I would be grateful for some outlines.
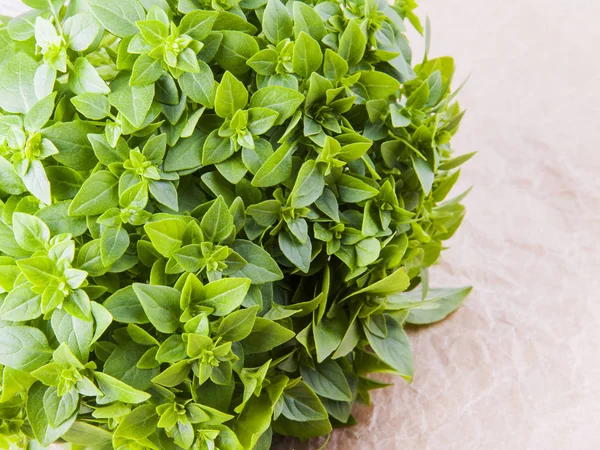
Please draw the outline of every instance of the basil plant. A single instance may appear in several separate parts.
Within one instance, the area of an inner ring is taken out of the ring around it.
[[[464,163],[473,155],[453,156],[450,143],[463,116],[451,90],[455,63],[447,56],[413,64],[405,26],[426,34],[409,0],[176,0],[23,0],[32,9],[16,18],[0,18],[0,447],[37,449],[58,442],[76,449],[268,450],[275,435],[304,439],[329,435],[334,428],[354,424],[353,403],[369,403],[370,391],[386,386],[369,375],[380,372],[394,373],[411,382],[414,360],[404,328],[406,324],[429,324],[443,319],[460,305],[471,288],[429,289],[428,270],[464,218],[463,195],[447,199]]]

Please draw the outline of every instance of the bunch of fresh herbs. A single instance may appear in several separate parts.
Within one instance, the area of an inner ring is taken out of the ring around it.
[[[369,401],[369,392],[384,385],[367,375],[378,372],[395,373],[410,381],[413,375],[413,358],[403,326],[439,321],[459,306],[470,289],[428,289],[427,268],[437,261],[444,241],[452,236],[463,218],[462,196],[445,200],[468,156],[451,157],[450,141],[463,116],[450,91],[454,67],[452,58],[428,59],[413,68],[404,22],[422,31],[413,0],[277,1],[273,0],[73,0],[23,0],[33,10],[3,23],[0,29],[0,358],[2,373],[0,404],[0,448],[36,448],[63,441],[78,449],[269,449],[274,433],[305,438],[327,435],[336,427],[353,424],[352,403]]]

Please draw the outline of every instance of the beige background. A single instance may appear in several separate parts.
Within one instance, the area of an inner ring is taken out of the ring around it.
[[[356,407],[360,426],[335,432],[328,447],[333,450],[460,449],[596,449],[600,447],[600,245],[600,58],[597,51],[600,44],[600,3],[596,0],[426,0],[418,11],[429,16],[433,26],[432,56],[453,55],[458,63],[458,82],[470,73],[471,79],[459,98],[468,113],[454,145],[458,152],[478,150],[480,154],[463,169],[461,187],[476,186],[467,199],[468,216],[431,279],[436,286],[475,285],[475,289],[464,307],[444,323],[410,333],[416,359],[415,381],[410,386],[398,379],[396,386],[375,393],[372,407]],[[0,12],[7,13],[16,9],[15,0],[0,0]],[[304,448],[286,440],[280,449]],[[413,39],[416,48],[423,46]]]

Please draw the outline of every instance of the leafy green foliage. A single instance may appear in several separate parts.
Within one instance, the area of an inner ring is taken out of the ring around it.
[[[369,391],[384,386],[367,376],[383,371],[413,379],[413,358],[403,325],[439,322],[461,305],[471,288],[430,289],[427,268],[437,261],[444,241],[454,235],[464,215],[461,196],[446,200],[464,164],[473,154],[453,157],[450,144],[463,115],[450,89],[454,70],[452,58],[425,59],[413,66],[403,21],[422,31],[413,0],[380,1],[218,0],[25,0],[34,10],[4,22],[0,77],[0,448],[41,448],[59,440],[75,448],[252,450],[269,448],[274,433],[306,439],[331,433],[333,427],[352,424],[352,403],[369,401]]]

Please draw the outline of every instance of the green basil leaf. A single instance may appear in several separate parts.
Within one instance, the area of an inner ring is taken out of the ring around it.
[[[287,342],[295,336],[294,332],[268,319],[257,317],[254,324],[252,331],[249,336],[244,339],[242,343],[246,354],[253,354],[267,352]]]
[[[88,138],[88,134],[97,132],[98,130],[95,126],[81,121],[74,121],[72,122],[56,123],[50,127],[43,130],[42,135],[53,143],[60,152],[52,157],[60,163],[72,169],[79,171],[91,170],[98,162],[94,154],[93,149]]]
[[[58,427],[54,428],[48,423],[43,402],[45,393],[49,388],[38,382],[33,385],[28,393],[26,409],[28,418],[34,435],[37,440],[41,445],[46,446],[53,443],[66,433],[75,421],[77,415],[74,414],[66,421]]]
[[[25,53],[19,52],[12,57],[0,70],[0,107],[7,112],[19,113],[26,114],[38,100],[34,90],[30,88],[33,86],[37,65],[33,59]]]
[[[341,368],[335,361],[327,360],[320,364],[316,364],[314,370],[306,366],[301,366],[300,371],[305,382],[319,396],[339,401],[352,401],[352,393],[347,380]]]
[[[387,335],[384,339],[372,333],[367,327],[362,327],[370,345],[378,356],[387,364],[393,368],[396,372],[408,381],[412,380],[414,369],[413,357],[408,339],[400,324],[389,316],[386,316]]]
[[[323,55],[319,43],[303,31],[301,31],[295,42],[292,63],[293,71],[301,77],[308,79],[312,73],[318,71],[323,61]]]
[[[258,45],[255,39],[247,34],[239,31],[220,31],[223,36],[220,47],[215,56],[215,60],[224,70],[228,70],[237,76],[246,73],[250,68],[246,63],[253,55],[259,51]]]
[[[244,277],[250,279],[253,284],[263,284],[277,281],[283,279],[283,273],[273,258],[261,247],[250,241],[238,239],[232,243],[231,248],[248,262],[231,276]]]
[[[97,404],[107,404],[116,401],[120,401],[126,403],[133,403],[135,404],[143,402],[150,398],[150,394],[138,390],[112,377],[101,372],[95,372],[94,376],[103,395],[97,399]]]
[[[289,389],[284,390],[283,397],[283,407],[282,412],[283,416],[291,420],[303,422],[317,420],[325,420],[328,416],[324,407],[318,397],[306,383],[301,381],[297,384]]]
[[[142,86],[155,83],[163,74],[162,64],[160,60],[154,59],[146,55],[141,55],[134,63],[131,76],[129,83],[132,86]]]
[[[309,160],[302,165],[299,172],[291,194],[291,206],[297,209],[308,206],[312,204],[321,197],[325,184],[325,178],[317,164],[314,160]]]
[[[101,26],[91,13],[79,13],[67,18],[64,23],[63,29],[67,44],[72,50],[79,52],[87,50],[97,38],[98,35],[102,30]]]
[[[321,42],[328,32],[321,18],[317,12],[307,4],[298,1],[293,3],[294,32],[297,39],[302,32],[303,32],[310,36],[318,42]]]
[[[185,15],[182,20],[180,26],[180,32],[189,36],[197,40],[204,40],[209,34],[219,14],[216,12],[210,11],[196,10]]]
[[[218,329],[218,334],[227,342],[236,342],[244,339],[250,334],[253,328],[258,310],[258,306],[245,309],[241,309],[230,314],[224,317]]]
[[[83,94],[71,98],[71,101],[78,111],[86,117],[93,120],[100,120],[106,117],[110,114],[110,104],[106,96],[99,94]]]
[[[149,321],[139,300],[132,286],[128,286],[119,290],[113,294],[104,302],[104,306],[116,321],[124,323],[135,323],[139,324],[148,323]]]
[[[16,212],[13,215],[13,229],[15,234],[15,238],[18,244],[24,249],[33,252],[42,249],[44,249],[50,238],[50,231],[48,227],[43,221],[36,217],[28,214]]]
[[[179,326],[179,316],[181,313],[179,306],[179,292],[172,288],[164,286],[154,286],[137,283],[134,283],[133,288],[143,309],[151,323],[160,331],[164,333],[173,333]]]
[[[204,234],[205,239],[214,242],[219,242],[225,240],[233,232],[233,218],[222,196],[219,196],[204,215],[201,222],[201,228]]]
[[[170,257],[172,253],[180,248],[182,244],[185,231],[186,224],[183,220],[176,218],[170,218],[146,224],[144,228],[156,250],[165,257]]]
[[[156,408],[150,405],[140,405],[125,416],[115,431],[115,436],[136,439],[142,439],[147,437],[157,430],[156,428],[159,418],[155,411]]]
[[[425,299],[426,303],[421,307],[417,306],[410,309],[406,322],[411,324],[420,325],[425,325],[437,322],[443,319],[456,310],[463,302],[466,297],[471,291],[472,287],[466,287],[462,288],[442,289],[430,289]],[[436,299],[431,302],[430,299]]]
[[[259,107],[267,108],[276,111],[279,115],[275,125],[280,125],[293,115],[304,100],[304,96],[300,93],[292,89],[279,86],[269,86],[258,90],[251,98],[250,107],[254,108]]]
[[[311,241],[307,240],[305,243],[301,243],[295,236],[288,232],[280,232],[278,236],[279,247],[286,258],[303,272],[308,273],[312,255],[312,250]]]
[[[107,171],[99,171],[94,174],[84,182],[80,190],[72,202],[69,208],[69,214],[74,216],[95,215],[99,215],[118,204],[118,179],[111,173]]]
[[[77,358],[81,361],[87,361],[90,353],[90,348],[93,338],[93,325],[91,321],[82,320],[71,315],[61,309],[57,309],[52,312],[51,323],[52,329],[59,343],[65,343]]]
[[[69,75],[69,80],[68,84],[70,89],[77,95],[88,93],[97,94],[109,94],[111,90],[100,76],[92,64],[84,57],[77,58]]]
[[[117,36],[125,38],[137,34],[138,30],[135,24],[136,22],[144,19],[144,9],[137,0],[88,0],[88,4],[91,11],[94,16],[102,25],[106,29]]]
[[[277,0],[269,0],[264,11],[262,20],[263,30],[266,36],[273,44],[277,44],[284,39],[291,37],[293,30],[293,21],[287,9],[281,1]]]
[[[121,227],[107,227],[102,234],[101,239],[101,251],[102,263],[106,266],[110,266],[120,258],[123,256],[129,245],[129,236],[126,230]]]
[[[109,102],[136,128],[141,128],[151,107],[154,96],[154,85],[150,84],[142,86],[131,86],[128,78],[122,77],[111,83],[111,91],[108,97]]]
[[[43,398],[44,410],[50,426],[56,428],[69,419],[78,407],[79,395],[76,390],[72,390],[62,396],[58,396],[56,387],[49,387],[46,391]]]
[[[192,100],[208,108],[213,108],[215,100],[215,82],[213,73],[209,66],[204,61],[198,61],[199,71],[196,73],[187,72],[183,74],[179,80],[179,84],[183,92]]]
[[[32,291],[30,284],[25,284],[11,290],[6,297],[0,308],[0,320],[19,322],[32,320],[38,317],[42,314],[41,305],[41,294],[37,294]]]
[[[235,112],[245,107],[248,101],[248,92],[243,84],[233,75],[228,70],[224,75],[216,91],[215,106],[215,113],[221,117],[225,118],[233,116]]]
[[[258,187],[267,187],[276,185],[287,179],[290,175],[292,168],[292,156],[298,147],[285,141],[265,162],[256,173],[252,181],[252,185]]]
[[[19,370],[30,371],[37,369],[47,362],[51,357],[52,351],[48,344],[46,336],[38,329],[27,326],[3,326],[0,330],[0,364]]]
[[[347,61],[349,66],[357,65],[362,59],[366,49],[367,40],[356,19],[351,19],[340,38],[339,47],[338,51],[340,56]]]
[[[205,306],[215,309],[212,314],[216,316],[223,316],[229,314],[240,306],[244,300],[250,287],[250,280],[243,278],[228,278],[214,281],[208,284],[204,288],[204,299],[200,305]]]

